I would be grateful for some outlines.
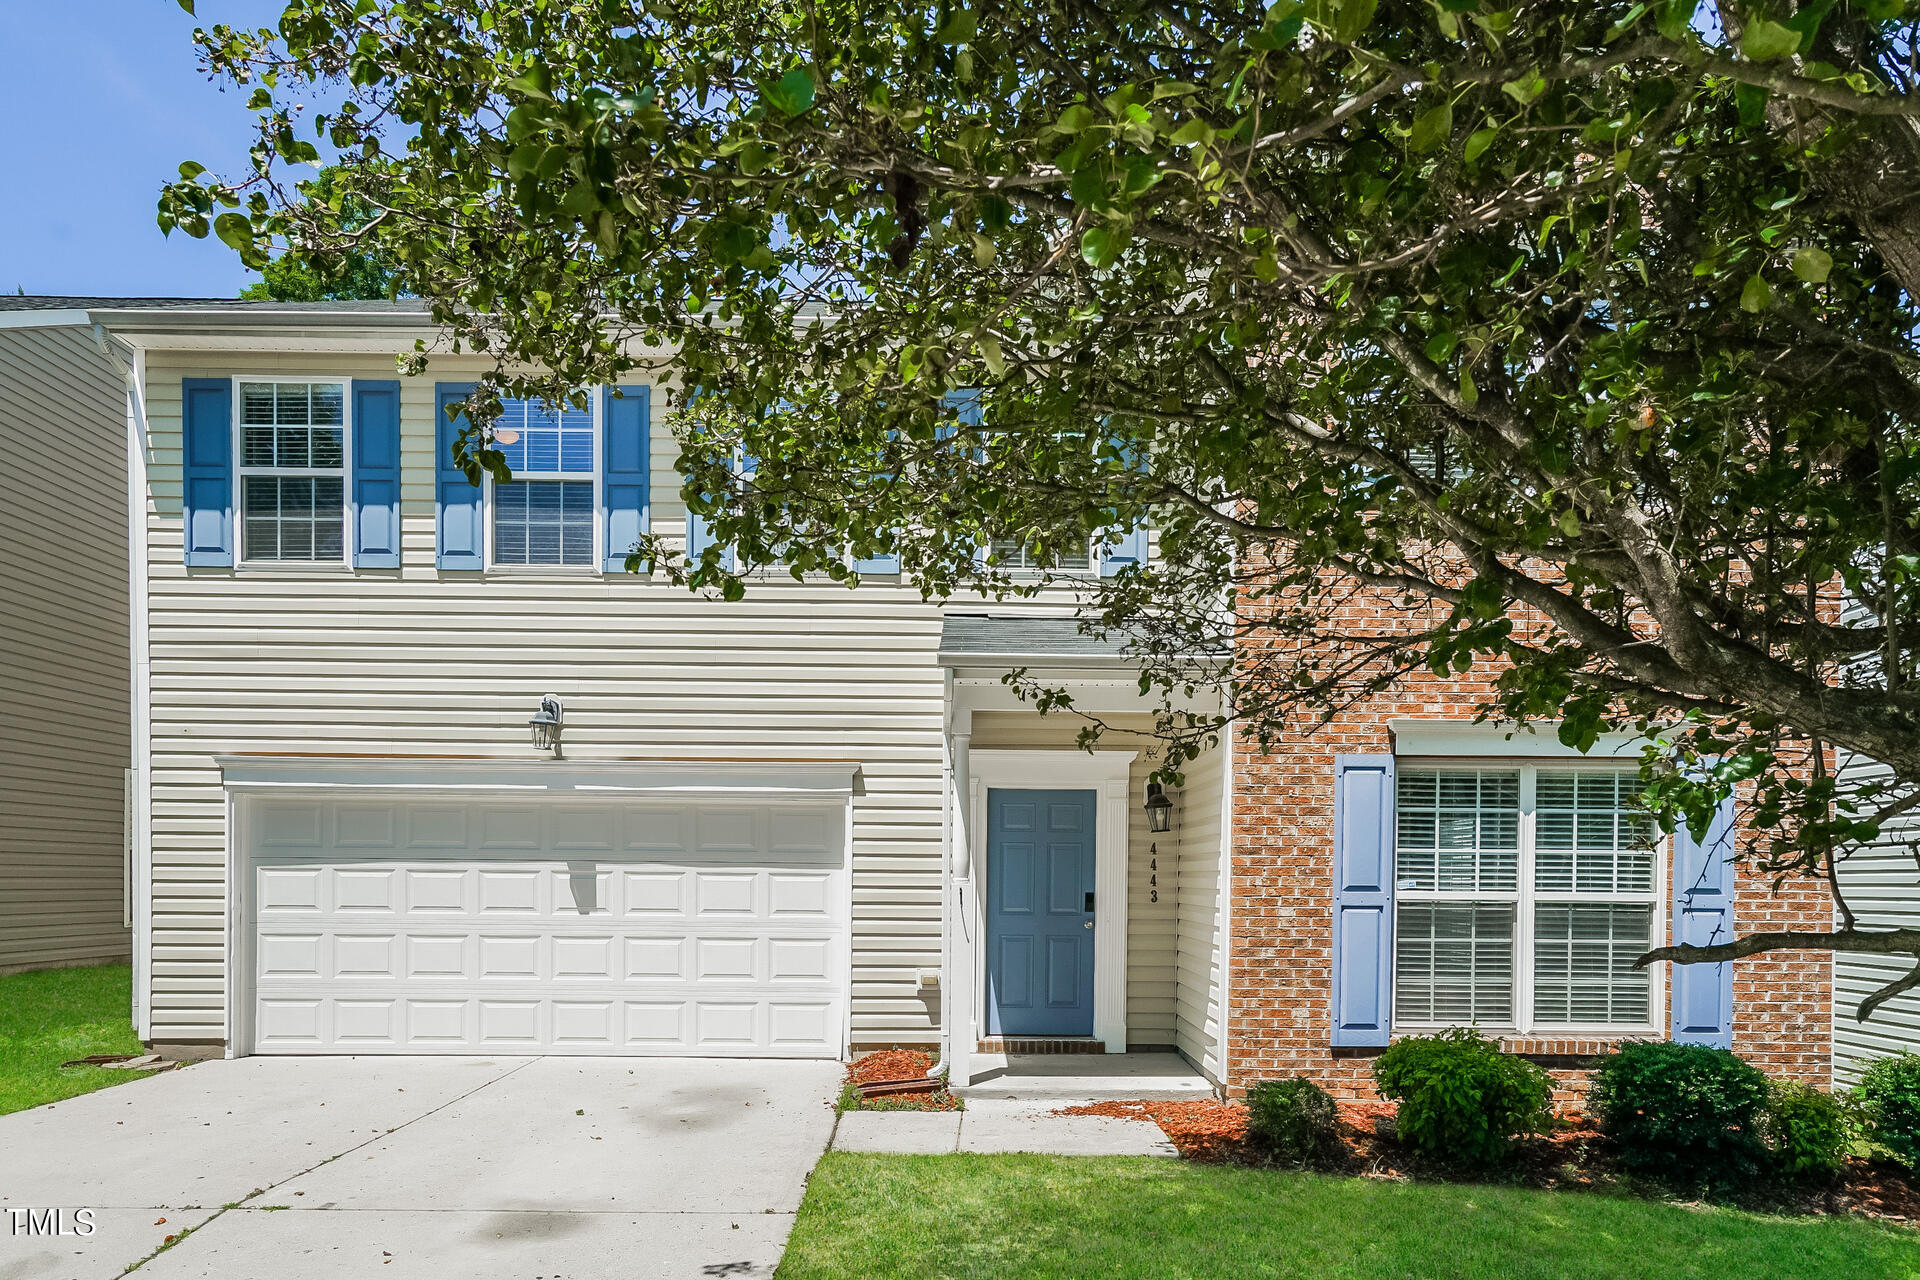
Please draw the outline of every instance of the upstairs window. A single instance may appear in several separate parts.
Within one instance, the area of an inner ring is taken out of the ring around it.
[[[594,563],[597,457],[595,419],[592,410],[537,400],[506,400],[493,428],[493,440],[513,474],[513,481],[492,486],[492,563],[503,566],[592,567]]]
[[[1394,1021],[1405,1028],[1475,1025],[1498,1030],[1649,1028],[1654,1017],[1652,975],[1631,966],[1655,941],[1661,870],[1656,828],[1634,799],[1639,784],[1635,772],[1542,766],[1466,767],[1404,763],[1397,772]]]
[[[239,381],[239,482],[242,561],[344,563],[347,542],[346,469],[348,428],[345,383],[338,381]]]
[[[991,544],[990,554],[995,567],[1012,572],[1038,572],[1044,570],[1060,572],[1089,572],[1092,566],[1091,550],[1085,547],[1076,553],[1071,551],[1044,558],[1024,541],[1012,539],[994,539]]]

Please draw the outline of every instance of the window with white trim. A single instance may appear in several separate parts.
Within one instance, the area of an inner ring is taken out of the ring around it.
[[[346,389],[344,381],[274,380],[238,380],[238,469],[242,562],[344,562],[347,542],[347,437],[349,428]]]
[[[1661,876],[1659,839],[1650,815],[1636,805],[1637,772],[1555,765],[1464,765],[1404,763],[1397,769],[1395,891],[1394,1022],[1412,1028],[1473,1024],[1496,1029],[1647,1028],[1653,1020],[1652,973],[1633,969],[1632,962],[1654,944]]]
[[[1038,572],[1042,570],[1073,572],[1088,572],[1092,566],[1091,546],[1078,552],[1068,551],[1054,554],[1050,557],[1043,557],[1027,542],[1017,539],[995,539],[991,541],[990,555],[995,567],[1012,572]]]
[[[494,566],[590,567],[595,564],[598,452],[594,410],[539,400],[506,399],[492,429],[492,439],[512,473],[511,482],[492,484],[489,521]]]

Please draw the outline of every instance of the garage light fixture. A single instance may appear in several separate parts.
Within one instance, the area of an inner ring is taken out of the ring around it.
[[[564,714],[562,703],[558,696],[548,695],[541,699],[539,711],[529,721],[533,745],[538,749],[551,749],[556,759],[560,754],[560,740]]]
[[[1174,803],[1167,797],[1161,784],[1157,782],[1148,782],[1146,790],[1145,809],[1150,833],[1165,833],[1170,831]]]

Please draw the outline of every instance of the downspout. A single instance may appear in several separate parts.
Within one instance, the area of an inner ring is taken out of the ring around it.
[[[940,1024],[937,1061],[928,1069],[928,1076],[940,1076],[948,1070],[952,1032],[951,1004],[949,994],[951,988],[953,912],[949,868],[954,830],[954,762],[950,732],[953,685],[952,668],[943,668],[942,747],[942,832],[939,879],[941,895]]]
[[[126,442],[129,572],[129,653],[131,673],[131,742],[132,802],[128,816],[131,827],[131,896],[128,905],[132,923],[132,1015],[138,1039],[149,1043],[153,1037],[152,980],[152,850],[151,686],[149,625],[147,496],[148,482],[148,428],[145,405],[146,349],[128,344],[95,325],[95,335],[105,351],[110,342],[121,349],[127,399]]]

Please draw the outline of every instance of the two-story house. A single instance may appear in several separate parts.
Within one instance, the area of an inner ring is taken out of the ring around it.
[[[1455,681],[1408,688],[1268,755],[1243,742],[1200,758],[1166,807],[1147,805],[1155,747],[1134,674],[1118,651],[1077,633],[1069,600],[931,605],[886,562],[864,564],[860,588],[770,575],[729,604],[623,569],[636,534],[701,540],[681,502],[664,351],[585,410],[512,402],[498,427],[515,479],[474,488],[451,464],[448,415],[483,368],[473,357],[432,356],[425,376],[397,377],[394,357],[434,331],[415,303],[76,302],[125,355],[133,511],[135,1005],[140,1034],[162,1047],[241,1054],[655,1054],[837,1057],[894,1044],[934,1044],[962,1082],[1006,1049],[1174,1050],[1222,1089],[1293,1071],[1362,1092],[1366,1060],[1398,1032],[1473,1022],[1563,1066],[1622,1036],[1674,1034],[1748,1049],[1777,1070],[1825,1079],[1831,980],[1823,958],[1769,958],[1672,974],[1629,967],[1647,944],[1815,910],[1803,899],[1775,900],[1724,860],[1724,841],[1653,840],[1627,799],[1632,755],[1581,757],[1473,722],[1474,687]],[[1001,678],[1023,667],[1132,733],[1078,751],[1072,717],[1037,715]]]

